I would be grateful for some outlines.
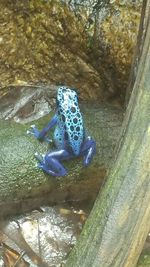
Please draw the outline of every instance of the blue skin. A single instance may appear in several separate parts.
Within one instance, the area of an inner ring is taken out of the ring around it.
[[[56,126],[54,133],[54,140],[57,150],[51,151],[45,155],[41,156],[36,153],[35,156],[38,161],[38,167],[40,168],[48,174],[54,176],[63,176],[67,175],[67,171],[61,163],[61,161],[65,160],[69,160],[75,157],[83,156],[83,162],[84,166],[88,166],[90,163],[96,150],[96,143],[91,137],[86,135],[83,123],[83,119],[78,105],[78,101],[76,92],[62,85],[58,90],[56,102],[57,104],[57,109],[56,113],[47,126],[43,128],[41,132],[32,124],[31,129],[28,133],[36,137],[38,140],[50,142],[46,135],[52,127]]]

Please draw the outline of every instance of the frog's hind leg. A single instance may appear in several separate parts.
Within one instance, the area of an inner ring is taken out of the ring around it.
[[[80,154],[84,156],[83,159],[83,164],[86,166],[88,166],[92,160],[93,157],[96,151],[96,144],[94,140],[89,136],[88,136],[84,143]]]
[[[66,150],[62,149],[61,150],[53,151],[46,154],[43,158],[43,160],[42,161],[40,156],[36,157],[37,158],[39,162],[38,167],[40,168],[48,174],[50,175],[57,176],[63,176],[67,175],[67,171],[60,162],[60,161],[65,160],[67,160],[71,158],[71,156]]]

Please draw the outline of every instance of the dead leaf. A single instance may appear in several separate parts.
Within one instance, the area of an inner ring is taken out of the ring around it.
[[[5,266],[6,267],[28,267],[30,266],[29,263],[26,262],[23,258],[23,257],[25,253],[26,252],[24,252],[20,254],[16,251],[10,247],[3,243],[2,245],[3,247],[3,258]]]

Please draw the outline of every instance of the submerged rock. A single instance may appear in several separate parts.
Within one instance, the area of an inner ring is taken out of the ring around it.
[[[25,267],[29,266],[32,267],[39,266],[46,267],[51,266],[60,267],[65,261],[67,255],[76,242],[77,237],[81,231],[83,222],[82,218],[85,217],[85,213],[74,209],[66,205],[62,206],[52,207],[41,207],[37,210],[35,210],[30,213],[24,214],[11,219],[3,224],[5,226],[1,229],[0,242],[4,244],[2,250],[0,247],[0,253],[3,257],[0,256],[0,260],[4,265],[2,265],[0,261],[0,266],[6,265],[11,253],[11,263],[15,264],[18,258],[20,258],[20,262],[17,262],[19,266]]]

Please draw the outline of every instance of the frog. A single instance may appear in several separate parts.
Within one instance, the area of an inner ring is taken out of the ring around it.
[[[56,104],[56,110],[55,114],[46,126],[40,131],[36,127],[35,125],[31,125],[31,129],[26,132],[32,135],[40,141],[52,142],[47,135],[50,130],[55,126],[54,135],[54,142],[56,149],[53,150],[43,155],[39,155],[36,151],[35,156],[38,162],[37,167],[41,169],[46,173],[53,176],[66,176],[68,173],[67,169],[63,166],[62,162],[78,157],[83,157],[83,164],[85,167],[90,164],[96,151],[96,142],[91,136],[87,134],[84,124],[83,116],[79,108],[77,91],[66,86],[60,86],[57,91]]]

